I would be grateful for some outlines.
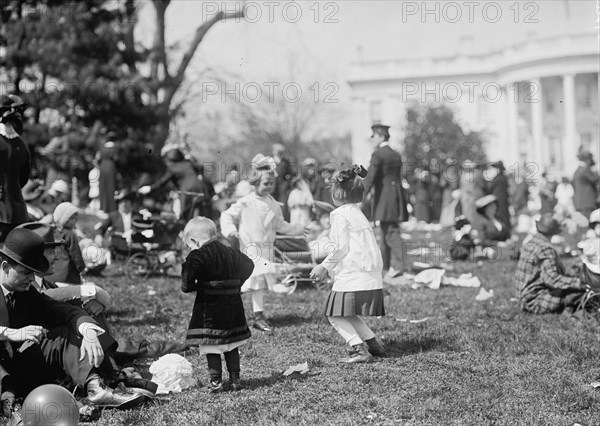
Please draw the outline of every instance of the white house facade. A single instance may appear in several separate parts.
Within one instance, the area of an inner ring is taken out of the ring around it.
[[[600,60],[598,33],[582,33],[531,39],[521,44],[507,46],[499,50],[483,54],[460,54],[450,57],[353,63],[349,79],[352,92],[353,126],[352,131],[353,161],[363,161],[370,156],[368,140],[371,125],[378,121],[392,126],[391,132],[396,143],[402,139],[402,129],[407,106],[414,102],[425,104],[444,104],[452,108],[458,121],[467,129],[481,131],[484,136],[488,158],[493,161],[501,160],[511,169],[532,163],[538,171],[547,170],[557,175],[570,175],[577,165],[576,155],[580,145],[593,152],[597,160],[600,153],[599,114],[599,83]]]

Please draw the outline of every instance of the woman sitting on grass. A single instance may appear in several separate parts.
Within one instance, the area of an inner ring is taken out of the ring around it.
[[[367,219],[362,212],[359,205],[363,198],[364,190],[362,180],[368,173],[361,165],[352,168],[337,172],[333,177],[332,196],[334,203],[338,208],[331,213],[331,224],[330,239],[335,245],[335,250],[311,271],[311,279],[322,280],[328,273],[335,280],[326,305],[325,314],[332,325],[350,346],[349,357],[340,361],[347,363],[362,363],[371,361],[374,356],[386,356],[386,351],[373,332],[359,316],[385,316],[383,301],[383,286],[382,277],[383,261],[374,233]]]

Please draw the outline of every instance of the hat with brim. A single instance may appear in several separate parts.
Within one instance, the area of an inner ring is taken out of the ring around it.
[[[538,232],[544,235],[549,236],[555,235],[561,233],[561,225],[559,221],[553,217],[551,213],[547,213],[542,215],[540,219],[536,222],[536,228]]]
[[[490,194],[482,197],[475,201],[475,203],[476,209],[478,213],[482,214],[485,208],[489,205],[493,203],[497,203],[497,199],[495,195]]]
[[[28,229],[14,228],[7,236],[4,242],[4,246],[0,250],[0,258],[20,265],[36,273],[43,274],[50,268],[49,262],[44,255],[45,246],[44,241],[39,235]]]
[[[36,222],[32,222],[19,225],[16,229],[27,229],[32,231],[38,235],[43,239],[45,248],[49,248],[64,245],[65,241],[62,239],[56,241],[54,234],[54,227],[48,224]]]

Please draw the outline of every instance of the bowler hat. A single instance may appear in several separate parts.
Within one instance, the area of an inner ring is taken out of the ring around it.
[[[547,236],[551,236],[560,233],[561,229],[561,225],[559,221],[554,218],[551,213],[546,213],[540,217],[540,218],[536,223],[536,228],[538,231],[540,233]]]
[[[61,239],[57,241],[54,236],[54,227],[48,224],[36,222],[30,222],[18,226],[17,229],[24,229],[31,230],[42,238],[44,242],[44,245],[46,248],[59,246],[65,244],[65,241]]]
[[[49,262],[44,255],[45,246],[44,241],[39,235],[28,229],[16,228],[7,234],[2,250],[0,248],[0,257],[4,259],[18,264],[36,273],[43,274],[50,268]]]

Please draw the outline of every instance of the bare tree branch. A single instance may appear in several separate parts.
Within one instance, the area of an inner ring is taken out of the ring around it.
[[[184,80],[185,73],[198,47],[208,32],[217,22],[232,19],[239,19],[245,17],[245,2],[240,11],[226,13],[221,11],[212,18],[201,25],[197,29],[194,38],[183,57],[177,71],[175,76],[172,78],[170,86],[165,95],[165,104],[169,105],[173,98],[177,90]]]

